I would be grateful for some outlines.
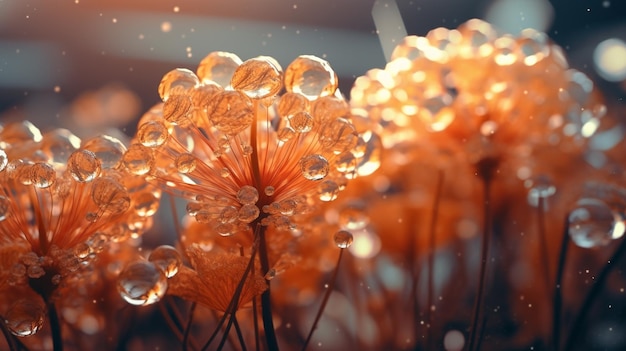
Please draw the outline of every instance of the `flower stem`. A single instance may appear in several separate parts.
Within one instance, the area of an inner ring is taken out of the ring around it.
[[[182,343],[182,347],[183,351],[187,351],[189,347],[190,334],[191,328],[193,321],[194,314],[196,307],[196,302],[193,302],[190,307],[189,314],[185,328]]]
[[[561,319],[562,295],[562,282],[569,244],[569,222],[567,216],[565,217],[561,246],[558,259],[556,278],[554,289],[553,302],[553,318],[552,329],[553,347],[554,351],[558,351],[560,347],[560,335],[561,327],[560,323]]]
[[[339,254],[337,263],[332,275],[326,291],[319,309],[315,317],[314,322],[304,343],[301,350],[305,351],[310,341],[320,319],[331,294],[334,289],[334,286],[337,278],[341,260],[342,258],[344,249],[342,247]]]
[[[267,289],[261,294],[261,312],[266,341],[269,350],[279,350],[274,327],[272,315],[270,282],[268,281]],[[261,271],[264,274],[269,271],[269,262],[267,244],[265,234],[266,226],[260,226],[259,237],[259,254],[261,267]]]
[[[54,302],[48,302],[48,316],[51,328],[51,332],[53,344],[53,351],[63,351],[63,341],[62,334],[61,325],[57,311]]]

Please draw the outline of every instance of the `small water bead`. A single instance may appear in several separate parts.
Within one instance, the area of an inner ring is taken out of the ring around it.
[[[229,169],[225,167],[220,170],[220,175],[222,178],[226,178],[230,176],[231,173]]]
[[[343,230],[339,230],[341,231],[337,231],[334,235],[333,238],[335,244],[338,248],[343,249],[350,247],[353,242],[353,236],[350,232]]]
[[[2,172],[6,167],[8,163],[8,157],[5,151],[6,150],[0,149],[0,172]]]
[[[117,286],[118,291],[123,299],[127,302],[133,305],[149,305],[159,301],[165,294],[167,290],[167,279],[162,270],[158,268],[153,262],[139,261],[132,263],[122,270],[118,277]]]
[[[172,95],[163,105],[163,118],[167,121],[173,124],[180,125],[184,124],[188,122],[188,118],[193,108],[193,103],[191,99],[188,95]]]
[[[524,182],[525,187],[528,189],[528,193],[527,197],[528,203],[532,206],[538,206],[540,199],[544,200],[550,197],[556,193],[556,188],[549,176],[543,175],[539,175],[528,179],[527,178]]]
[[[268,57],[261,56],[259,57],[250,59],[242,63],[235,71],[231,80],[231,84],[233,88],[245,94],[252,99],[261,99],[276,95],[282,87],[282,70],[275,60]]]
[[[11,201],[6,197],[2,195],[0,195],[0,221],[4,220],[8,217],[10,213]]]
[[[112,214],[119,214],[127,210],[130,205],[130,199],[127,190],[117,181],[110,177],[101,177],[94,180],[91,192],[92,201],[102,210],[110,212]]]
[[[259,197],[259,194],[256,188],[252,186],[246,185],[241,187],[237,193],[237,199],[240,203],[245,205],[248,204],[254,204],[258,201]]]
[[[89,246],[91,251],[97,253],[101,252],[106,246],[109,241],[109,237],[105,234],[101,232],[96,232],[88,238],[86,242]]]
[[[297,203],[295,200],[291,199],[286,199],[281,201],[277,204],[279,205],[278,210],[281,214],[286,216],[290,216],[294,214],[297,208]]]
[[[292,115],[288,118],[290,125],[296,132],[301,133],[306,133],[312,130],[313,124],[313,117],[306,112],[302,111],[296,113]]]
[[[85,215],[85,220],[91,223],[95,223],[99,218],[99,217],[98,213],[92,212],[87,212]]]
[[[188,153],[184,153],[177,156],[175,160],[175,164],[176,168],[180,173],[187,174],[192,172],[196,169],[197,163],[197,158],[192,154]]]
[[[143,217],[149,217],[155,214],[158,209],[160,199],[153,193],[149,191],[145,191],[135,196],[134,201],[134,209],[138,216]]]
[[[190,70],[183,68],[177,68],[165,74],[158,87],[158,92],[163,102],[169,100],[170,96],[184,94],[192,89],[200,83],[199,78]]]
[[[327,202],[334,201],[338,196],[340,190],[338,185],[335,181],[331,180],[325,180],[319,184],[317,190],[320,200]]]
[[[167,127],[163,123],[159,121],[149,121],[142,124],[138,129],[136,134],[138,139],[143,146],[154,148],[163,145],[169,136]]]
[[[77,258],[82,260],[83,259],[87,258],[91,252],[91,248],[90,247],[87,243],[83,242],[80,243],[73,247],[73,253]]]
[[[360,150],[360,159],[357,168],[357,174],[360,176],[367,176],[372,174],[380,167],[383,147],[382,139],[378,134],[370,131],[367,131],[359,136],[359,140],[357,145],[357,149]]]
[[[301,94],[310,100],[314,100],[320,97],[326,96],[334,94],[338,86],[338,79],[336,74],[328,62],[318,57],[310,55],[302,55],[292,61],[285,71],[285,87],[288,92],[293,92]]]
[[[271,186],[266,186],[264,190],[265,195],[269,196],[273,196],[275,192],[275,187]]]
[[[153,153],[151,149],[144,146],[140,144],[132,144],[128,149],[124,155],[122,160],[125,167],[132,173],[136,175],[143,175],[149,173],[154,166],[155,162]]]
[[[105,135],[102,135],[89,140],[82,146],[82,149],[93,152],[100,161],[102,169],[111,169],[116,168],[127,149],[121,141],[113,137]]]
[[[309,110],[309,100],[302,95],[297,93],[287,92],[282,95],[277,105],[277,111],[280,116],[285,118],[290,116],[299,112],[304,112]]]
[[[336,170],[342,173],[350,173],[354,172],[357,166],[358,162],[356,158],[352,152],[346,151],[337,156],[334,161],[335,166]]]
[[[39,129],[29,121],[25,120],[18,122],[12,122],[5,125],[0,130],[0,148],[6,148],[17,143],[30,141],[39,142],[42,140],[42,135]]]
[[[364,229],[369,223],[370,219],[366,212],[366,204],[361,201],[356,201],[350,203],[344,207],[339,211],[338,222],[339,226],[346,229],[351,230],[357,230]]]
[[[203,82],[212,81],[225,88],[229,86],[233,75],[238,66],[242,64],[242,60],[236,55],[232,53],[216,51],[209,54],[201,61],[197,70],[197,75]]]
[[[275,278],[277,274],[277,273],[276,269],[272,268],[270,268],[266,274],[264,276],[265,280],[269,281]]]
[[[255,115],[253,110],[251,101],[244,95],[237,91],[225,91],[215,95],[207,106],[207,115],[211,123],[220,131],[226,134],[231,135],[237,134],[248,128],[252,124]]]
[[[0,322],[6,323],[7,327],[13,335],[20,337],[27,337],[35,334],[40,330],[43,325],[45,314],[45,310],[43,303],[39,303],[30,299],[21,299],[14,302],[6,313],[5,320]]]
[[[66,129],[59,128],[44,134],[41,143],[41,150],[47,157],[47,161],[51,163],[56,167],[61,166],[66,164],[69,156],[73,152],[80,147],[81,139]]]
[[[623,216],[609,207],[604,201],[594,198],[583,198],[576,203],[576,207],[571,211],[568,218],[569,226],[569,234],[573,242],[578,246],[584,248],[590,248],[608,245],[611,241],[622,237],[626,229]]]
[[[260,212],[259,208],[255,205],[251,204],[247,204],[245,205],[244,205],[239,209],[238,216],[239,221],[246,223],[250,223],[259,217],[260,213]]]
[[[182,257],[178,251],[174,247],[167,245],[162,245],[155,248],[150,254],[148,260],[153,263],[159,268],[161,269],[167,278],[171,278],[177,274],[182,264]]]
[[[51,186],[55,182],[56,178],[56,172],[50,164],[38,162],[34,164],[30,167],[29,172],[30,183],[39,188],[47,188]]]
[[[339,118],[345,117],[350,115],[350,108],[348,104],[344,99],[334,96],[327,96],[318,99],[313,102],[311,108],[311,114],[313,117],[316,125],[321,126],[326,124]]]
[[[74,180],[81,182],[89,182],[96,178],[101,173],[101,162],[96,156],[96,154],[88,150],[81,149],[76,151],[71,154],[67,162],[67,169]]]
[[[284,128],[279,129],[277,133],[277,137],[279,141],[283,142],[287,142],[296,136],[296,132],[293,128],[289,127],[282,127]]]
[[[233,235],[235,232],[237,228],[233,223],[219,223],[215,228],[215,229],[220,236],[224,236],[224,237]]]
[[[42,266],[38,264],[34,264],[27,267],[27,274],[29,278],[36,279],[41,277],[45,275],[46,273]]]
[[[320,131],[319,141],[323,148],[331,151],[336,154],[338,154],[351,149],[358,143],[358,136],[354,127],[347,119],[339,118],[327,124],[323,125]]]
[[[238,211],[237,207],[233,206],[226,206],[221,209],[221,210],[219,214],[219,220],[223,223],[231,223],[235,221],[238,217]]]
[[[301,170],[304,177],[309,180],[320,180],[324,178],[329,172],[329,164],[326,158],[321,155],[317,154],[312,154],[301,158],[300,163]]]

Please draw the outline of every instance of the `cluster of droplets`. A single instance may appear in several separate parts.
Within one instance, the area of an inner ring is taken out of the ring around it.
[[[318,57],[305,55],[297,58],[284,70],[275,59],[265,56],[255,57],[244,62],[232,53],[214,52],[202,60],[196,72],[181,68],[170,71],[163,78],[158,89],[163,102],[150,110],[140,120],[136,138],[122,158],[126,168],[134,174],[146,175],[192,200],[187,207],[187,213],[200,222],[209,224],[221,235],[228,236],[248,228],[254,222],[290,230],[298,229],[297,216],[307,213],[318,201],[334,201],[350,179],[371,173],[378,168],[381,142],[378,136],[366,128],[358,129],[353,122],[348,104],[337,89],[337,76],[328,63]]]
[[[182,264],[182,257],[178,251],[173,247],[168,245],[162,245],[152,250],[147,260],[136,261],[129,264],[120,272],[117,282],[117,288],[120,295],[127,303],[134,305],[149,305],[159,301],[167,293],[168,283],[167,279],[174,277],[178,272]]]
[[[598,129],[605,110],[594,91],[593,82],[582,73],[569,68],[561,48],[551,42],[545,34],[531,29],[524,30],[517,36],[501,35],[488,23],[475,19],[464,23],[456,29],[438,28],[430,31],[425,37],[408,36],[395,49],[385,69],[373,69],[357,79],[351,91],[351,103],[354,114],[371,119],[380,131],[386,148],[394,148],[404,153],[413,146],[433,141],[440,146],[444,143],[460,144],[472,158],[482,159],[490,152],[497,154],[521,144],[550,146],[565,152],[580,150]]]

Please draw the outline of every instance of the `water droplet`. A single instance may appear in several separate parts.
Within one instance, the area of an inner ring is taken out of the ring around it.
[[[43,303],[38,303],[30,299],[21,299],[14,302],[6,314],[4,322],[13,335],[20,337],[25,337],[33,335],[39,331],[43,325],[45,314]]]
[[[197,164],[197,158],[192,154],[188,153],[184,153],[177,156],[175,160],[175,165],[178,171],[179,172],[185,174],[193,172],[196,168]]]
[[[93,223],[97,221],[99,217],[97,213],[93,212],[87,212],[85,216],[85,220],[91,223]]]
[[[317,190],[320,200],[325,202],[334,201],[338,196],[340,190],[338,185],[335,181],[331,180],[325,180],[319,184]]]
[[[287,68],[285,72],[285,87],[288,92],[293,92],[301,94],[310,100],[314,100],[320,97],[334,94],[338,85],[338,81],[337,76],[327,61],[315,56],[309,55],[302,55],[295,59]]]
[[[6,167],[8,163],[8,157],[6,153],[3,149],[0,149],[0,172],[4,170]]]
[[[269,281],[275,278],[277,274],[276,270],[274,268],[270,268],[266,274],[265,274],[264,278]]]
[[[355,147],[358,141],[358,136],[354,127],[347,119],[339,118],[331,122],[322,126],[320,132],[319,141],[323,148],[337,154],[347,151]]]
[[[336,246],[342,249],[344,249],[350,247],[353,241],[353,236],[350,232],[342,230],[340,230],[335,233],[333,237],[334,242]]]
[[[88,244],[84,242],[82,242],[73,247],[73,251],[74,255],[81,260],[87,258],[91,252],[91,250]]]
[[[91,196],[94,202],[101,210],[110,212],[113,214],[119,214],[127,210],[130,205],[130,199],[126,190],[120,183],[109,177],[101,177],[94,180],[91,192]]]
[[[158,91],[159,95],[164,102],[168,100],[173,95],[184,95],[200,83],[198,77],[190,70],[183,68],[177,68],[165,74],[158,87]]]
[[[150,254],[148,259],[163,271],[163,272],[167,278],[171,278],[177,274],[182,263],[182,258],[180,254],[174,247],[167,245],[162,245],[155,248]]]
[[[172,95],[163,105],[163,118],[169,122],[178,125],[183,124],[188,121],[188,117],[193,108],[193,103],[191,98],[187,95]]]
[[[244,95],[236,91],[225,91],[215,95],[206,108],[209,119],[216,129],[226,134],[233,135],[243,131],[251,125],[254,119],[254,113],[251,101]]]
[[[118,277],[117,288],[122,298],[129,303],[133,305],[149,305],[159,301],[165,295],[167,288],[167,279],[164,273],[152,262],[138,261],[131,264],[124,268]]]
[[[290,125],[296,132],[301,133],[306,133],[312,130],[313,124],[313,117],[306,112],[297,112],[289,117],[289,121]]]
[[[239,221],[246,223],[250,223],[256,219],[257,219],[260,213],[259,209],[256,205],[252,204],[245,204],[239,209],[238,216]]]
[[[220,170],[220,176],[224,178],[226,178],[230,176],[230,170],[227,168],[225,167]]]
[[[45,275],[46,273],[42,266],[38,264],[34,264],[27,267],[27,274],[29,278],[37,279]]]
[[[53,167],[46,163],[39,163],[34,164],[30,167],[29,172],[30,183],[39,188],[48,188],[53,184],[56,179],[56,173]]]
[[[259,197],[259,194],[256,188],[248,185],[246,185],[241,187],[237,193],[237,199],[240,203],[245,205],[248,204],[254,204],[258,201]]]
[[[229,236],[233,235],[236,229],[236,226],[232,223],[219,223],[215,228],[217,232],[220,236]]]
[[[576,203],[576,207],[569,213],[569,234],[572,240],[577,246],[585,248],[591,248],[606,245],[612,241],[623,236],[626,228],[623,216],[610,208],[604,201],[593,198],[583,198]]]
[[[350,230],[359,230],[365,228],[368,224],[370,219],[369,218],[365,211],[366,207],[365,203],[359,201],[357,202],[352,202],[344,207],[339,211],[338,224],[343,228]]]
[[[9,199],[6,197],[2,195],[0,195],[0,221],[4,220],[9,216],[10,212],[10,207],[11,203]]]
[[[556,188],[549,177],[545,175],[539,175],[528,179],[527,178],[524,182],[525,187],[528,189],[528,193],[527,197],[528,203],[532,206],[538,206],[540,199],[546,199],[550,197],[556,193]]]
[[[277,109],[278,113],[281,117],[288,117],[299,112],[308,111],[309,107],[309,100],[301,94],[288,92],[282,95],[277,105]]]
[[[312,180],[320,180],[324,178],[328,174],[329,170],[329,164],[327,160],[322,155],[316,154],[306,156],[302,157],[300,161],[300,165],[303,176],[307,179]]]
[[[128,149],[124,155],[122,160],[125,167],[132,173],[138,175],[143,175],[149,173],[153,166],[154,166],[155,160],[151,149],[144,146],[140,144],[132,144]]]
[[[201,61],[197,70],[197,75],[203,82],[212,81],[225,88],[229,86],[233,75],[238,66],[242,64],[242,60],[237,55],[230,53],[216,51],[218,52],[213,52],[208,55]]]
[[[112,169],[117,167],[126,149],[123,143],[114,137],[103,135],[105,136],[99,136],[89,140],[81,147],[85,150],[89,150],[95,154],[97,159],[101,161],[101,168],[106,169]]]
[[[136,135],[141,144],[147,147],[158,147],[164,144],[168,137],[168,131],[164,124],[158,121],[149,121],[142,124],[138,129]]]
[[[454,120],[455,114],[451,106],[453,102],[453,98],[448,94],[444,93],[424,99],[420,105],[418,116],[427,127],[433,131],[437,132],[446,129]]]
[[[158,209],[159,205],[159,199],[152,192],[146,191],[135,196],[134,201],[134,209],[136,214],[141,217],[149,217],[155,214]]]
[[[231,84],[233,88],[245,94],[250,98],[255,99],[261,99],[276,95],[282,87],[282,70],[276,61],[272,58],[264,56],[250,59],[242,63],[235,71],[231,80]]]
[[[77,150],[70,155],[67,165],[67,169],[74,180],[81,182],[89,182],[96,178],[101,173],[101,163],[93,152],[86,150]]]

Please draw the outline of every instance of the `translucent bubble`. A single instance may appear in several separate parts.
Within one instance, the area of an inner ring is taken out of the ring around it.
[[[10,209],[11,202],[8,198],[2,195],[0,195],[0,221],[2,221],[6,219],[9,215],[11,210]]]
[[[171,95],[178,95],[185,94],[200,83],[198,77],[190,70],[183,68],[177,68],[164,75],[158,87],[158,91],[159,95],[163,101],[167,101]]]
[[[433,131],[441,131],[447,128],[454,120],[455,114],[451,106],[453,102],[452,97],[446,93],[425,99],[421,104],[418,114],[419,118],[423,121],[425,125]]]
[[[617,212],[612,210],[604,201],[593,198],[583,198],[576,203],[576,207],[569,213],[569,234],[573,242],[578,246],[584,248],[590,248],[608,245],[611,241],[622,237],[626,229],[623,216]]]
[[[126,148],[123,143],[114,137],[103,135],[104,136],[99,136],[89,140],[81,147],[84,149],[93,152],[101,163],[101,167],[104,169],[111,169],[116,168],[126,150]]]
[[[203,111],[205,107],[209,102],[215,95],[223,90],[220,86],[213,82],[205,82],[193,90],[191,95],[191,99],[194,106]]]
[[[127,210],[130,206],[130,199],[126,190],[120,183],[109,177],[101,177],[94,180],[92,185],[91,196],[93,201],[101,210],[109,212],[113,214],[119,214]]]
[[[333,95],[337,89],[338,83],[337,76],[327,61],[315,56],[307,55],[302,55],[295,59],[287,68],[285,72],[285,87],[288,92],[293,92],[301,94],[310,100],[313,100],[324,96]]]
[[[277,111],[280,117],[287,117],[296,113],[301,112],[308,111],[309,107],[309,100],[301,94],[288,92],[281,96],[277,106]]]
[[[96,154],[88,150],[77,150],[70,155],[67,164],[67,169],[74,180],[81,182],[89,182],[96,178],[101,173],[101,162],[96,156]]]
[[[203,82],[212,81],[225,88],[229,86],[233,75],[238,66],[242,64],[242,60],[236,55],[231,53],[215,51],[209,54],[201,61],[197,70],[197,75]]]
[[[245,205],[244,205],[239,209],[238,216],[239,221],[246,223],[250,223],[259,217],[260,213],[260,212],[259,208],[255,205],[251,204],[247,204]]]
[[[169,122],[173,124],[183,124],[188,121],[188,117],[193,107],[193,103],[189,95],[174,95],[169,98],[163,105],[163,118]]]
[[[219,218],[221,222],[226,223],[231,223],[235,221],[238,217],[239,213],[238,214],[238,209],[234,206],[226,206],[221,209]]]
[[[4,322],[12,334],[19,337],[27,337],[35,334],[40,330],[43,325],[45,314],[45,309],[42,303],[38,303],[30,299],[21,299],[14,302],[6,313]]]
[[[276,95],[282,87],[282,72],[275,60],[267,57],[262,56],[256,58],[250,59],[242,63],[235,71],[231,80],[231,84],[233,88],[245,94],[250,98],[255,99],[260,99]]]
[[[76,257],[80,259],[84,259],[88,257],[91,252],[91,248],[90,247],[87,243],[83,242],[80,243],[73,247],[73,252]]]
[[[382,140],[379,135],[370,131],[367,131],[359,136],[358,149],[360,150],[359,161],[357,168],[357,172],[359,176],[367,176],[372,174],[381,166],[381,156],[383,148]]]
[[[149,121],[142,124],[138,129],[136,135],[138,139],[143,146],[150,147],[158,147],[164,144],[168,137],[168,131],[165,125],[158,121]]]
[[[338,196],[340,190],[338,185],[335,181],[331,180],[325,180],[319,184],[317,190],[320,200],[325,202],[334,201]]]
[[[138,175],[142,175],[146,174],[151,171],[154,166],[155,160],[151,149],[144,146],[140,144],[132,144],[128,149],[124,155],[122,160],[125,167],[132,173]]]
[[[339,211],[338,221],[339,227],[350,230],[359,230],[365,228],[369,223],[369,217],[366,212],[366,206],[364,202],[359,201],[350,203],[344,207]]]
[[[336,246],[342,249],[344,249],[350,247],[353,242],[353,236],[350,232],[342,230],[340,230],[335,233],[333,237],[334,242]]]
[[[35,163],[30,167],[29,172],[30,183],[39,188],[48,188],[53,184],[56,179],[56,173],[53,167],[46,163]]]
[[[92,252],[96,252],[97,253],[103,251],[106,246],[109,240],[109,238],[107,235],[100,232],[96,232],[88,238],[86,242],[89,246]]]
[[[306,112],[297,112],[289,117],[289,121],[290,125],[296,132],[301,133],[305,133],[311,131],[313,126],[313,117]]]
[[[6,167],[8,163],[8,157],[6,153],[3,149],[0,149],[0,172],[4,170]]]
[[[237,199],[240,203],[245,205],[248,204],[254,204],[258,201],[259,197],[259,194],[256,188],[248,185],[246,185],[241,187],[237,193]]]
[[[118,291],[123,299],[127,302],[133,305],[149,305],[159,301],[165,294],[168,286],[166,277],[162,270],[158,268],[153,262],[139,261],[131,264],[124,268],[118,277],[117,286]]]
[[[303,176],[307,179],[312,180],[320,180],[324,178],[328,174],[329,170],[329,164],[327,160],[322,155],[316,154],[306,156],[302,157],[300,161],[300,165]]]
[[[347,119],[339,118],[329,123],[324,125],[320,131],[319,141],[324,148],[337,154],[339,154],[353,148],[358,143],[358,136],[354,127]]]
[[[265,195],[269,196],[273,196],[275,192],[275,188],[272,186],[266,186],[264,190]]]
[[[350,108],[347,102],[343,99],[333,96],[327,96],[316,100],[312,103],[311,110],[311,114],[313,117],[316,125],[323,125],[338,118],[349,116],[350,112]]]
[[[159,199],[152,192],[146,191],[141,193],[134,198],[134,207],[135,213],[141,217],[148,217],[154,215],[158,209],[159,205]]]
[[[171,278],[177,274],[182,264],[182,258],[180,254],[174,247],[167,245],[162,245],[155,248],[150,254],[148,260],[153,263],[159,268],[161,269],[167,278]]]
[[[539,175],[528,179],[524,181],[524,186],[528,189],[528,193],[527,197],[528,203],[532,206],[538,206],[540,199],[546,199],[550,197],[556,193],[556,187],[548,176],[544,175]]]
[[[25,120],[24,121],[8,123],[0,130],[0,148],[5,148],[16,143],[28,141],[40,142],[42,139],[42,135],[39,129],[29,121]]]
[[[47,161],[55,165],[65,165],[70,154],[80,146],[81,140],[69,131],[65,129],[56,129],[43,135],[40,149],[47,157]]]
[[[275,278],[277,274],[277,272],[274,268],[270,268],[266,274],[265,274],[264,278],[269,281]]]
[[[253,110],[251,101],[244,95],[236,91],[224,91],[216,95],[207,106],[207,114],[209,119],[216,129],[226,134],[233,135],[243,131],[252,124],[255,115]]]
[[[185,174],[193,172],[196,168],[197,164],[197,158],[192,154],[188,153],[184,153],[177,156],[175,160],[175,165],[178,171],[179,172]]]

